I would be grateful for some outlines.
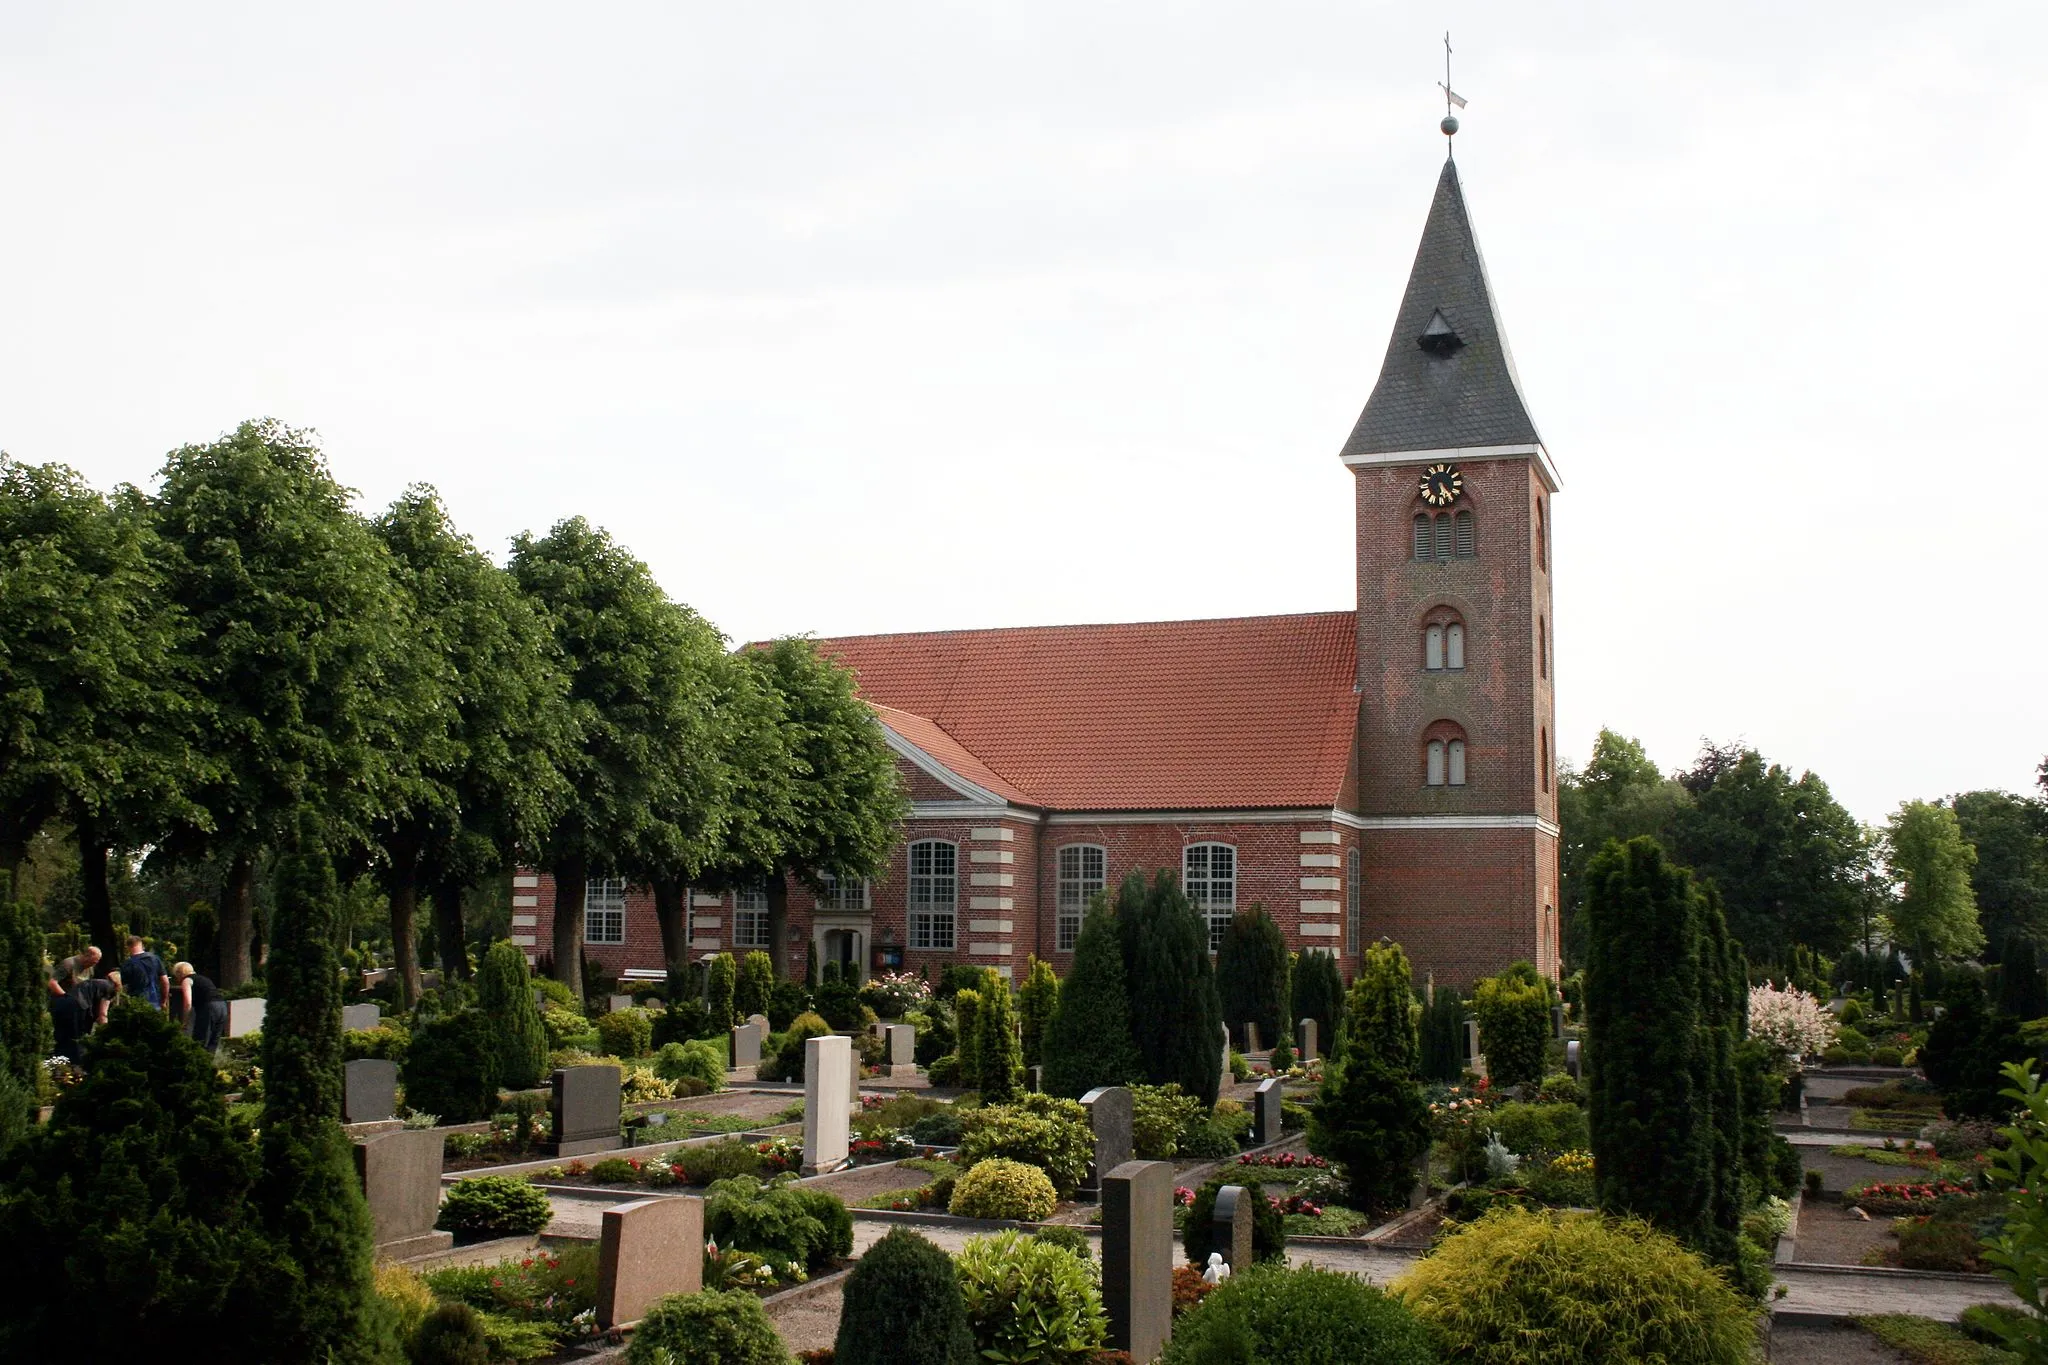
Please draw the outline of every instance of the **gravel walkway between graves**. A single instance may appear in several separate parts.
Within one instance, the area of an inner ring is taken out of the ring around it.
[[[1884,1344],[1855,1324],[1844,1320],[1829,1322],[1787,1322],[1774,1326],[1771,1336],[1770,1360],[1776,1365],[1912,1365],[1912,1358]]]
[[[1890,1232],[1892,1219],[1876,1215],[1867,1220],[1858,1219],[1839,1204],[1822,1201],[1803,1203],[1800,1213],[1795,1244],[1796,1264],[1865,1265],[1864,1254],[1873,1249],[1897,1249]]]

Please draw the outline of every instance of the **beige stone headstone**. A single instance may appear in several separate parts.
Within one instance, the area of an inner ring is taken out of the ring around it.
[[[604,1210],[602,1217],[596,1311],[598,1324],[607,1330],[639,1321],[653,1304],[670,1294],[698,1292],[702,1287],[704,1248],[704,1201],[697,1197],[662,1197],[635,1201]]]

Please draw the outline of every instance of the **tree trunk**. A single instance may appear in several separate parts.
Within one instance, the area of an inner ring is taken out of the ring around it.
[[[82,905],[90,942],[100,947],[107,965],[118,964],[125,956],[124,945],[113,941],[115,936],[107,877],[108,849],[92,815],[81,805],[74,811],[74,831],[79,854]]]
[[[421,987],[415,932],[415,924],[418,895],[418,859],[414,849],[409,842],[400,842],[392,847],[392,862],[388,877],[390,925],[393,939],[395,968],[399,981],[400,1006],[409,1012],[419,999]]]
[[[253,857],[248,851],[236,851],[232,857],[223,891],[218,916],[219,987],[226,989],[244,984],[251,979],[250,947],[252,926],[255,867]]]
[[[765,886],[769,913],[769,953],[778,979],[789,979],[789,958],[786,933],[788,906],[787,878],[778,871],[767,878]]]
[[[435,887],[433,893],[437,944],[444,980],[470,980],[471,974],[467,952],[463,916],[463,887],[459,882],[447,881]]]
[[[583,997],[582,949],[585,925],[585,895],[588,878],[587,859],[576,857],[560,861],[552,869],[555,880],[555,904],[553,929],[554,977],[569,987],[580,1001]]]
[[[656,878],[652,884],[657,920],[661,934],[665,967],[672,980],[687,970],[690,944],[688,894],[687,888],[680,878]]]

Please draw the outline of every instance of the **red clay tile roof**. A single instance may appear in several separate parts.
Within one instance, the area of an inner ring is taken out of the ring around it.
[[[909,715],[883,718],[897,733],[971,780],[1020,803],[1065,810],[1218,809],[1331,806],[1340,799],[1356,727],[1354,612],[1261,617],[863,636],[818,641],[821,651],[853,669],[865,701]]]

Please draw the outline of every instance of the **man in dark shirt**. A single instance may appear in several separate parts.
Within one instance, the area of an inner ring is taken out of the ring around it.
[[[146,950],[143,939],[131,935],[127,940],[127,955],[120,968],[122,990],[130,996],[147,1001],[151,1006],[160,1009],[164,1008],[168,992],[168,977],[163,963],[157,955]]]
[[[84,1039],[98,1023],[104,1022],[108,1004],[119,992],[119,985],[113,979],[88,979],[75,982],[66,994],[51,998],[49,1005],[53,1018],[55,1037],[55,1053],[76,1062],[80,1060]]]

